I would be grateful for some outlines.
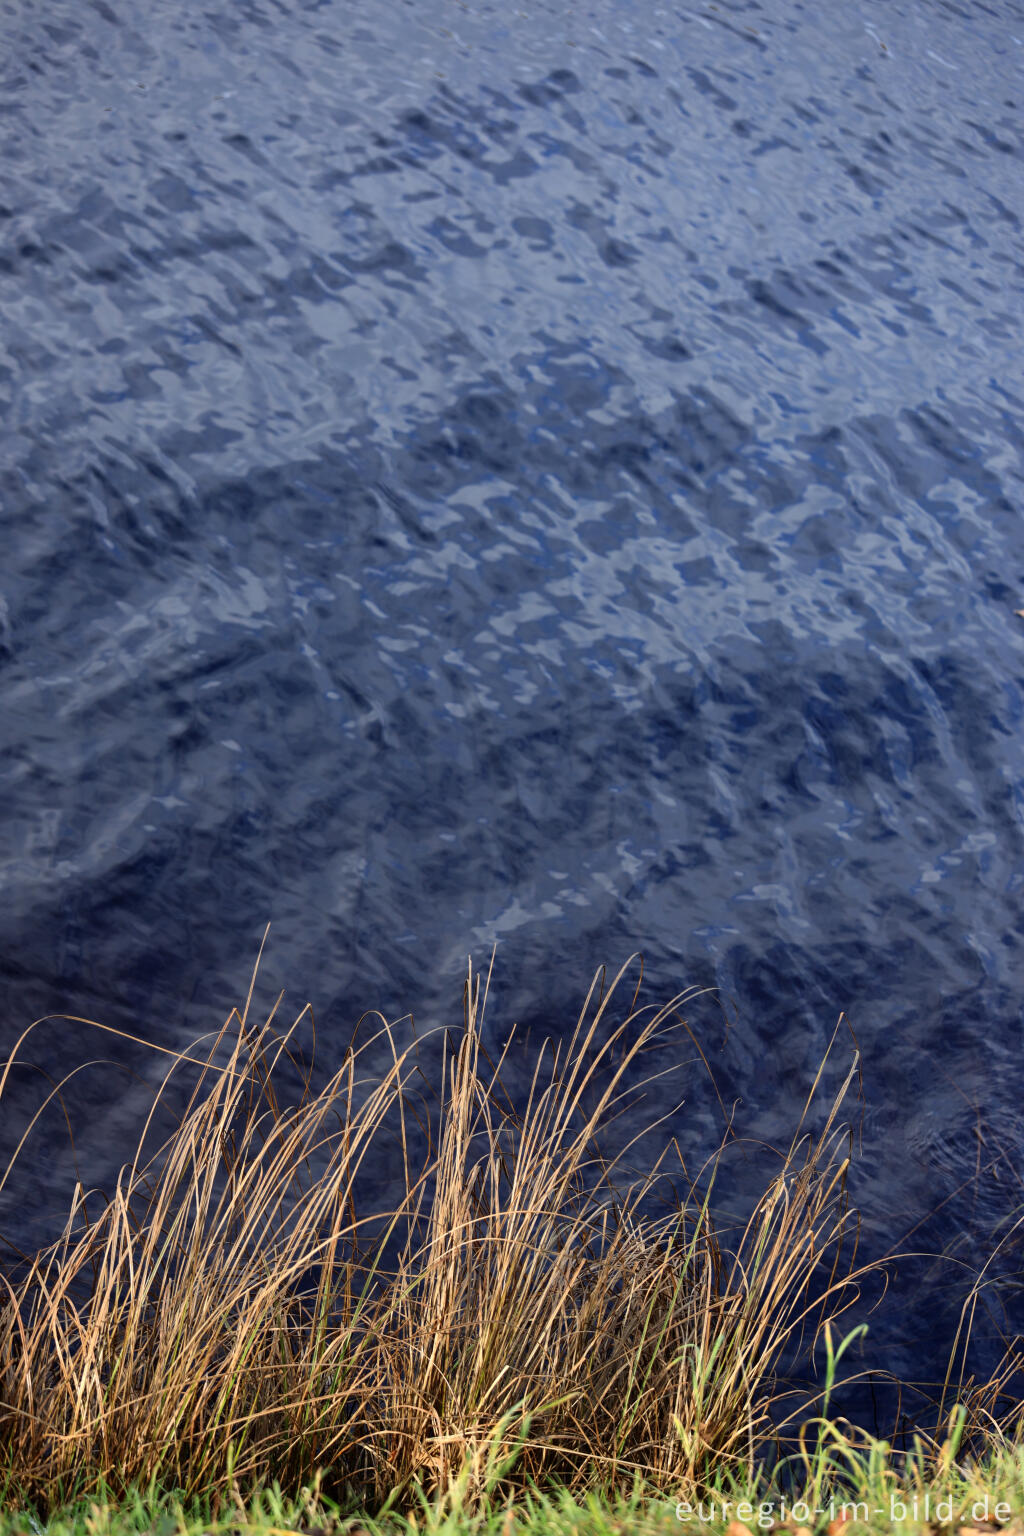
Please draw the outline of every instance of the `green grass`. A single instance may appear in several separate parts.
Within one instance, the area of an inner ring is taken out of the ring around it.
[[[502,1497],[492,1489],[482,1497],[467,1497],[474,1476],[469,1465],[441,1496],[416,1500],[412,1508],[372,1515],[346,1511],[324,1496],[317,1482],[288,1499],[276,1485],[216,1510],[209,1500],[131,1490],[114,1499],[104,1490],[43,1517],[23,1506],[0,1514],[0,1536],[236,1536],[279,1536],[292,1531],[309,1536],[671,1536],[720,1536],[738,1523],[752,1533],[772,1529],[824,1531],[849,1527],[849,1536],[900,1529],[907,1536],[995,1524],[1018,1536],[1024,1529],[1024,1450],[1006,1441],[992,1444],[981,1461],[966,1463],[948,1454],[944,1460],[919,1451],[897,1465],[886,1442],[852,1439],[836,1428],[830,1440],[832,1464],[826,1481],[804,1465],[805,1480],[781,1481],[762,1473],[746,1481],[721,1473],[696,1499],[677,1498],[673,1491],[637,1484],[601,1494],[530,1488]]]
[[[608,986],[596,977],[567,1045],[544,1044],[533,1059],[528,1093],[514,1101],[502,1073],[523,1059],[513,1035],[493,1063],[483,1049],[481,1024],[487,989],[469,969],[460,1031],[444,1043],[437,1083],[423,1085],[414,1050],[401,1050],[386,1022],[362,1050],[390,1047],[390,1069],[360,1078],[361,1050],[350,1050],[327,1085],[289,1102],[279,1080],[303,1015],[288,1029],[250,1020],[253,991],[210,1043],[173,1062],[157,1101],[189,1062],[195,1080],[171,1139],[151,1150],[147,1133],[109,1195],[76,1190],[61,1237],[0,1289],[0,1502],[16,1531],[64,1522],[90,1532],[333,1528],[354,1511],[359,1524],[513,1531],[520,1523],[562,1531],[678,1527],[675,1503],[731,1497],[762,1505],[798,1490],[818,1509],[841,1487],[889,1493],[992,1478],[1020,1506],[1020,1456],[994,1409],[1004,1377],[939,1408],[940,1423],[902,1459],[829,1419],[831,1396],[847,1345],[839,1320],[856,1291],[845,1191],[850,1136],[838,1118],[857,1060],[813,1136],[800,1124],[743,1229],[727,1242],[711,1219],[716,1158],[694,1182],[670,1147],[647,1177],[631,1184],[600,1150],[599,1130],[634,1093],[644,1054],[684,1023],[685,993],[659,1009],[640,1006],[622,971]],[[381,1145],[400,1150],[405,1192],[392,1210],[366,1205],[366,1174]],[[780,1365],[817,1344],[825,1360],[824,1388],[783,1396]],[[996,1460],[977,1474],[961,1458],[971,1445]],[[297,1298],[295,1282],[318,1264],[317,1293]]]

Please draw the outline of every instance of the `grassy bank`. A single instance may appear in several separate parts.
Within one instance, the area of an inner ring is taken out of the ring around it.
[[[671,1491],[636,1485],[628,1491],[583,1494],[564,1490],[529,1490],[510,1496],[468,1497],[471,1469],[432,1500],[421,1499],[404,1512],[353,1513],[338,1507],[315,1485],[288,1499],[275,1487],[216,1509],[211,1500],[131,1491],[112,1499],[102,1491],[43,1517],[21,1505],[0,1513],[0,1536],[244,1536],[465,1536],[723,1536],[753,1536],[759,1532],[853,1536],[898,1530],[902,1536],[935,1536],[938,1531],[962,1536],[1021,1535],[1024,1531],[1024,1451],[1008,1442],[992,1443],[983,1459],[968,1464],[951,1455],[949,1442],[934,1455],[924,1450],[894,1465],[888,1445],[880,1442],[854,1442],[837,1431],[827,1437],[831,1450],[802,1469],[803,1478],[734,1480],[724,1474],[697,1499],[676,1498]]]
[[[209,1044],[173,1062],[158,1096],[188,1101],[171,1137],[155,1148],[144,1138],[107,1196],[76,1191],[60,1239],[10,1274],[0,1295],[0,1480],[16,1529],[28,1532],[76,1503],[84,1529],[188,1530],[254,1522],[263,1529],[328,1528],[345,1519],[501,1525],[506,1536],[519,1521],[570,1529],[717,1522],[678,1518],[677,1504],[722,1503],[778,1506],[785,1491],[825,1511],[841,1489],[871,1488],[867,1508],[888,1510],[893,1489],[963,1496],[986,1483],[1020,1509],[1020,1459],[993,1416],[999,1383],[960,1404],[937,1404],[937,1425],[899,1462],[881,1442],[859,1442],[826,1416],[845,1347],[841,1318],[856,1290],[844,1189],[850,1139],[839,1118],[857,1063],[811,1135],[800,1126],[743,1229],[725,1242],[712,1221],[715,1159],[693,1180],[670,1148],[646,1178],[630,1184],[599,1146],[599,1130],[642,1085],[643,1059],[668,1032],[685,1030],[685,994],[658,1010],[641,1006],[625,977],[596,978],[568,1043],[540,1048],[525,1079],[513,1037],[492,1061],[481,1044],[486,987],[469,971],[460,1030],[445,1041],[435,1084],[384,1022],[320,1090],[288,1068],[298,1028],[250,1018],[252,995]],[[785,1395],[778,1371],[817,1344],[826,1372],[820,1391]],[[404,1189],[390,1210],[374,1209],[366,1189],[398,1165]],[[977,1472],[961,1459],[974,1444],[997,1461]],[[287,1507],[270,1488],[307,1492]],[[170,1503],[137,1493],[173,1488]],[[258,1489],[274,1506],[245,1506]]]

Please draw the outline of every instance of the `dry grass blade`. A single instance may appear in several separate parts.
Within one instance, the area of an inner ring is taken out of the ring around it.
[[[296,1033],[249,1023],[250,998],[191,1064],[199,1074],[173,1137],[150,1156],[143,1142],[98,1212],[78,1190],[63,1234],[0,1294],[0,1447],[11,1483],[43,1504],[71,1488],[162,1484],[222,1495],[274,1480],[293,1488],[321,1472],[326,1487],[376,1506],[416,1489],[474,1500],[490,1485],[553,1477],[573,1487],[630,1484],[635,1473],[674,1488],[698,1486],[713,1462],[750,1463],[767,1429],[778,1361],[817,1307],[838,1311],[845,1293],[834,1265],[843,1231],[845,1158],[833,1111],[820,1138],[795,1142],[732,1255],[716,1239],[706,1197],[695,1195],[657,1221],[648,1213],[662,1170],[624,1189],[598,1149],[598,1131],[637,1080],[641,1055],[676,1022],[683,997],[654,1012],[628,1002],[615,1023],[625,967],[606,990],[593,986],[568,1045],[541,1049],[525,1106],[517,1110],[481,1047],[481,982],[469,970],[460,1040],[444,1052],[441,1091],[421,1166],[411,1156],[414,1056],[391,1040],[391,1067],[379,1080],[361,1083],[354,1051],[326,1085],[288,1106],[275,1091],[276,1075]],[[394,1211],[365,1210],[365,1170],[385,1135],[401,1145],[406,1192]],[[296,1290],[315,1271],[315,1296]],[[170,1095],[176,1064],[159,1092]]]

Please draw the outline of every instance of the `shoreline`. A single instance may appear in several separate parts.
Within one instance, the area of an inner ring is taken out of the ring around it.
[[[890,1509],[893,1494],[968,1496],[967,1457],[994,1456],[1016,1517],[1020,1467],[1011,1460],[1023,1426],[1019,1340],[987,1382],[962,1379],[966,1334],[954,1341],[946,1385],[916,1426],[902,1421],[900,1450],[835,1418],[836,1393],[866,1373],[850,1371],[848,1352],[867,1330],[843,1320],[877,1265],[859,1265],[845,1189],[853,1144],[842,1112],[859,1060],[843,1062],[841,1087],[818,1106],[826,1053],[787,1151],[767,1164],[763,1192],[742,1229],[727,1233],[714,1222],[715,1156],[695,1181],[667,1147],[648,1175],[627,1185],[600,1152],[600,1128],[636,1090],[641,1057],[683,1020],[684,993],[658,1007],[641,1003],[626,964],[613,979],[598,971],[570,1038],[538,1048],[528,1095],[509,1096],[496,1063],[484,1052],[481,1029],[489,981],[468,967],[460,1029],[446,1034],[437,1083],[425,1083],[412,1048],[394,1050],[390,1072],[361,1080],[358,1051],[349,1051],[328,1084],[294,1102],[275,1093],[275,1066],[287,1058],[298,1026],[249,1018],[253,989],[215,1037],[174,1060],[198,1075],[186,1112],[156,1149],[143,1140],[108,1196],[76,1188],[62,1236],[6,1278],[0,1297],[0,1464],[6,1501],[56,1512],[73,1496],[138,1505],[139,1489],[173,1488],[235,1509],[246,1490],[314,1488],[324,1507],[385,1511],[459,1507],[467,1517],[560,1486],[566,1499],[619,1499],[641,1487],[696,1510],[702,1497],[760,1504],[796,1492],[818,1510],[849,1487],[870,1490],[870,1510]],[[385,1212],[366,1207],[363,1176],[380,1138],[405,1150],[405,1194]],[[794,1387],[798,1364],[814,1375],[814,1349],[823,1363],[810,1387]],[[671,1193],[670,1215],[651,1216],[652,1195]],[[934,1500],[917,1524],[936,1525]]]

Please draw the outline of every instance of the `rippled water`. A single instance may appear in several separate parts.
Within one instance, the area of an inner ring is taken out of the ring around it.
[[[364,1008],[455,1020],[467,950],[482,961],[500,938],[494,1016],[554,1028],[572,1021],[595,966],[644,951],[651,999],[692,982],[720,987],[735,1021],[726,1042],[713,1006],[700,1024],[721,1086],[744,1133],[787,1140],[841,1009],[864,1050],[866,1115],[855,1191],[874,1253],[944,1203],[923,1234],[978,1258],[1021,1193],[1021,960],[1024,539],[1021,534],[1024,8],[1013,0],[810,6],[787,0],[712,3],[212,0],[204,4],[10,0],[0,14],[3,155],[0,161],[0,490],[5,538],[0,603],[2,1044],[44,1011],[90,1014],[171,1047],[216,1024],[244,990],[265,921],[274,922],[262,989],[314,1000],[328,1054]],[[139,1094],[95,1071],[72,1088],[85,1182],[108,1178],[126,1154]],[[68,1171],[53,1132],[6,1198],[5,1223],[30,1236],[57,1210]],[[883,1362],[921,1374],[942,1355],[938,1309],[902,1302],[875,1325]],[[112,1047],[76,1027],[47,1024],[30,1053],[53,1073]],[[715,1132],[712,1098],[698,1083],[672,1125],[698,1151]],[[647,1108],[666,1109],[681,1089],[658,1086]],[[10,1103],[35,1102],[27,1075]]]

